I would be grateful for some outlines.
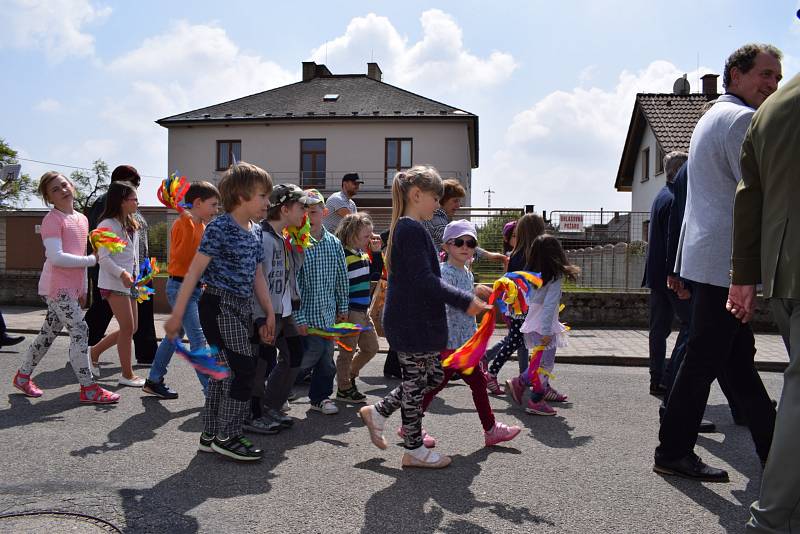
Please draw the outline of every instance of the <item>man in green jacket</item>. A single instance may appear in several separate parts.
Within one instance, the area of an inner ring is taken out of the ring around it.
[[[748,531],[763,533],[796,532],[800,527],[800,401],[800,130],[800,74],[765,101],[754,116],[742,147],[741,156],[742,179],[738,186],[735,198],[733,235],[732,278],[727,305],[729,311],[744,322],[751,318],[755,307],[756,283],[763,283],[763,296],[767,298],[790,355],[790,363],[784,375],[784,385],[776,420],[772,444],[764,472],[759,500],[752,505]]]

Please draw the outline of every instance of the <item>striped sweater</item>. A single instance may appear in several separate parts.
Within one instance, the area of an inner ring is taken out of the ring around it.
[[[343,246],[344,249],[349,287],[349,310],[366,311],[370,303],[370,263],[368,254],[362,250],[356,251]]]

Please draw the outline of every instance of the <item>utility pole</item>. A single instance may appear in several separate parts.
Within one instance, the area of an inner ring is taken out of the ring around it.
[[[490,188],[484,191],[482,192],[486,194],[487,194],[487,207],[491,209],[491,200],[492,196],[491,195],[497,191],[492,190],[491,187]]]

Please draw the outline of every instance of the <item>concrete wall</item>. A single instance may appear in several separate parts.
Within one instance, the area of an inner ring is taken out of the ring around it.
[[[666,183],[666,173],[662,172],[658,174],[655,174],[657,153],[657,142],[652,130],[648,124],[645,129],[641,144],[638,151],[632,186],[632,206],[631,210],[637,212],[649,212],[651,208],[653,200],[657,194]],[[642,182],[642,151],[648,147],[650,148],[650,168],[648,181]],[[633,240],[641,240],[646,241],[647,235],[641,235],[641,228],[634,228],[634,235],[630,238]],[[636,234],[637,229],[640,232]]]
[[[343,173],[355,171],[360,173],[365,182],[355,200],[373,198],[390,198],[389,189],[384,187],[385,138],[413,138],[412,163],[426,163],[434,165],[445,178],[458,178],[467,189],[466,201],[470,200],[471,170],[469,147],[469,135],[466,121],[354,121],[276,122],[245,125],[209,125],[169,128],[168,171],[177,171],[191,179],[219,179],[224,171],[216,171],[216,141],[240,139],[242,143],[241,158],[267,169],[277,181],[297,181],[300,169],[300,139],[326,138],[327,180],[325,194],[339,190]]]

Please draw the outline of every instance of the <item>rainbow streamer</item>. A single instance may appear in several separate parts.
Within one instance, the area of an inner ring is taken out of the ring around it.
[[[155,294],[155,290],[147,285],[140,286],[135,286],[134,288],[136,295],[136,299],[137,303],[141,303],[149,300],[151,296]]]
[[[485,353],[487,346],[495,327],[497,311],[499,307],[503,313],[512,312],[517,316],[527,312],[527,306],[526,299],[535,288],[541,287],[542,281],[540,274],[526,271],[514,271],[506,274],[494,282],[493,289],[488,301],[489,305],[498,304],[485,313],[477,330],[469,340],[455,351],[442,362],[443,367],[452,367],[462,374],[467,375],[471,374]]]
[[[300,253],[309,248],[312,244],[311,228],[310,219],[305,213],[302,225],[300,227],[290,226],[283,229],[283,234],[287,249],[291,250],[293,248]]]
[[[109,227],[100,227],[90,232],[89,236],[89,240],[94,250],[98,250],[102,247],[108,249],[111,254],[116,254],[122,251],[128,245],[127,241],[120,239]]]
[[[182,202],[190,185],[184,176],[178,176],[177,172],[173,172],[168,178],[163,180],[157,191],[157,196],[160,202],[167,207],[174,209],[180,213],[186,208],[191,208],[191,204]]]
[[[137,302],[141,303],[150,299],[151,296],[155,294],[155,290],[152,288],[146,285],[152,279],[154,275],[158,274],[160,270],[157,265],[156,257],[152,258],[147,258],[141,263],[139,272],[134,283],[134,287],[136,292],[136,298]]]
[[[542,345],[539,345],[531,349],[529,365],[526,371],[531,387],[533,391],[539,393],[543,392],[541,380],[539,377],[540,373],[543,373],[547,371],[540,370],[541,359],[546,346]]]
[[[331,339],[353,336],[360,334],[361,332],[371,330],[372,327],[351,323],[337,323],[332,326],[321,329],[312,327],[308,328],[308,334]]]
[[[217,348],[212,346],[195,351],[191,351],[177,338],[172,340],[175,347],[175,351],[185,359],[199,372],[217,380],[222,380],[230,375],[230,370],[227,366],[219,364],[217,358],[219,352]]]

